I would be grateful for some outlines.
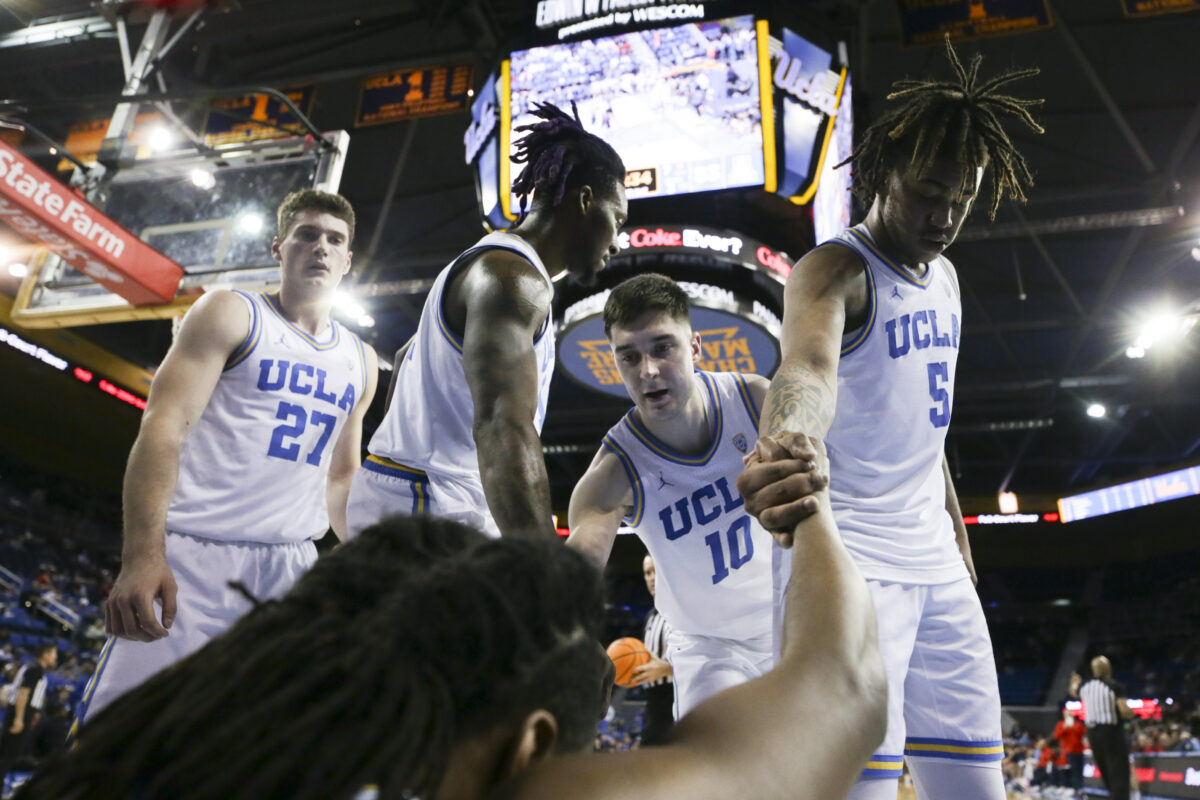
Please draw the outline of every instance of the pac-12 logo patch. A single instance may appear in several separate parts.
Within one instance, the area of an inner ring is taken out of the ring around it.
[[[746,436],[741,433],[737,433],[733,439],[733,444],[738,451],[744,454],[747,452],[748,444]]]

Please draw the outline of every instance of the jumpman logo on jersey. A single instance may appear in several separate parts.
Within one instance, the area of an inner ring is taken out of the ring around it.
[[[658,489],[662,490],[661,489],[668,485],[674,486],[676,484],[666,481],[661,470],[660,469],[658,477],[660,482]]]
[[[280,331],[277,338],[273,344],[286,348],[288,347],[284,332]]]
[[[904,299],[898,290],[898,287],[894,286],[890,296],[900,300]]]

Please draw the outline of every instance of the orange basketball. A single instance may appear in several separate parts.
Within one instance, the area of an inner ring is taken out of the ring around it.
[[[625,637],[616,640],[607,647],[607,653],[614,663],[616,671],[615,680],[616,684],[623,687],[632,687],[633,673],[634,669],[649,662],[651,655],[641,640],[634,637]]]

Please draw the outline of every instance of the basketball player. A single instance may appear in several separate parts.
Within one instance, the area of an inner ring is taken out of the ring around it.
[[[919,798],[1003,800],[1000,706],[992,649],[982,609],[973,588],[976,579],[967,537],[943,452],[951,410],[962,315],[957,274],[942,252],[953,243],[989,168],[992,176],[991,213],[1004,196],[1022,200],[1031,175],[997,119],[1000,112],[1012,113],[1040,133],[1026,109],[1038,102],[999,95],[997,88],[1037,70],[1013,72],[985,82],[978,79],[979,56],[964,70],[947,39],[946,49],[958,80],[951,82],[901,81],[891,98],[904,101],[869,128],[853,155],[855,189],[871,208],[865,221],[811,252],[795,266],[786,287],[782,361],[764,406],[761,432],[765,437],[790,432],[824,439],[829,449],[832,508],[846,546],[868,581],[879,620],[880,645],[889,678],[888,731],[850,795],[855,800],[895,799],[902,760],[907,757]],[[761,517],[770,530],[780,520]]]
[[[613,664],[595,644],[604,627],[602,576],[577,553],[546,537],[493,539],[453,522],[420,516],[389,518],[319,560],[287,596],[256,609],[197,653],[118,700],[83,729],[76,749],[48,763],[22,791],[21,800],[127,800],[198,800],[434,798],[441,800],[609,800],[687,798],[691,800],[825,800],[843,795],[884,731],[885,683],[867,587],[836,534],[826,491],[821,491],[819,511],[795,528],[795,579],[789,599],[787,648],[773,672],[708,699],[678,724],[664,746],[591,756],[596,723],[606,707]]]
[[[351,490],[348,514],[351,536],[386,515],[428,513],[465,522],[494,535],[555,535],[540,437],[555,360],[551,276],[563,270],[587,284],[618,250],[617,233],[627,216],[623,163],[612,148],[554,105],[542,104],[531,112],[543,121],[524,127],[513,160],[527,165],[512,187],[521,200],[522,218],[511,231],[490,233],[455,259],[439,275],[426,300],[415,338],[396,354],[393,395]],[[532,193],[532,210],[525,216],[525,202]]]
[[[335,289],[350,268],[355,215],[343,197],[310,189],[290,194],[278,208],[278,230],[270,248],[281,269],[281,288],[273,294],[226,291],[207,292],[190,310],[156,375],[124,478],[124,538],[121,571],[103,607],[109,638],[77,713],[77,721],[204,644],[251,607],[248,600],[228,584],[239,581],[251,595],[265,600],[282,595],[317,558],[313,541],[331,528],[344,539],[346,497],[360,460],[361,420],[375,390],[378,369],[374,350],[329,316]]]
[[[573,492],[569,510],[570,537],[567,542],[603,570],[622,520],[632,526],[647,547],[656,569],[655,606],[670,626],[667,656],[675,677],[675,720],[718,691],[766,673],[772,666],[772,538],[747,512],[734,484],[755,439],[768,381],[760,376],[695,371],[700,354],[700,335],[691,329],[688,296],[674,281],[655,273],[630,278],[613,289],[604,306],[603,320],[618,372],[635,406],[605,437],[601,448]]]

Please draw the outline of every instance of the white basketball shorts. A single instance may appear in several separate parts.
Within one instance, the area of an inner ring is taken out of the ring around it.
[[[876,611],[880,646],[888,679],[888,722],[886,736],[858,780],[896,779],[902,774],[902,760],[964,763],[998,769],[1003,756],[1000,700],[992,647],[981,605],[969,577],[946,584],[915,585],[867,580]]]
[[[355,537],[364,529],[389,516],[427,514],[456,521],[473,527],[492,537],[500,537],[500,532],[489,511],[481,490],[440,474],[424,472],[371,454],[363,463],[352,482],[347,504],[347,526],[349,539]]]
[[[677,722],[697,705],[721,691],[766,674],[774,665],[771,634],[751,639],[739,640],[692,635],[671,631],[668,636],[667,659],[673,668],[675,693],[674,717]]]
[[[216,540],[169,532],[165,538],[166,557],[177,584],[176,617],[167,637],[151,642],[138,642],[110,637],[101,652],[95,672],[76,711],[76,726],[120,696],[162,669],[184,658],[227,629],[252,606],[242,593],[229,587],[229,582],[241,582],[255,598],[265,601],[284,595],[316,560],[316,548],[310,540],[273,544]],[[155,601],[157,613],[161,616],[161,602]]]

